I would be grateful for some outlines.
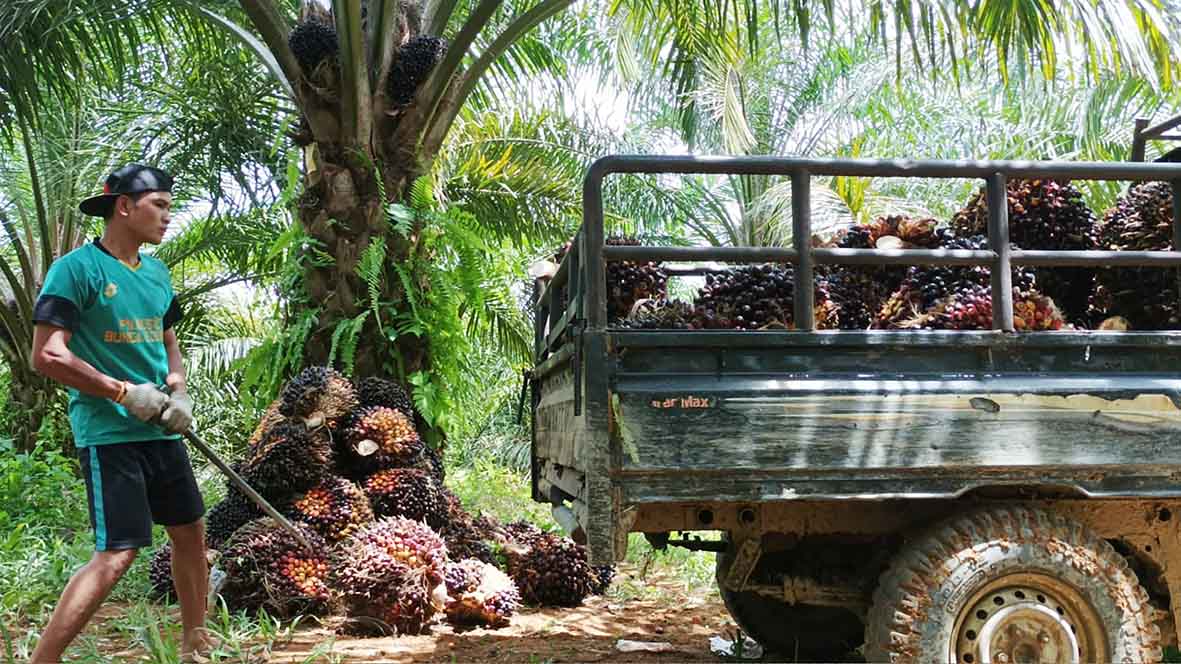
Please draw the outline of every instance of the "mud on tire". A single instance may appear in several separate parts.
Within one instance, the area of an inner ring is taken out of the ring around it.
[[[1049,511],[1012,506],[982,509],[947,521],[906,543],[880,579],[866,623],[866,660],[873,662],[961,662],[965,664],[980,663],[979,646],[1004,642],[1007,648],[1017,639],[1045,644],[1053,640],[1060,653],[1074,639],[1082,661],[1155,662],[1162,658],[1159,632],[1147,594],[1125,560],[1111,546],[1083,526]],[[1035,636],[1022,635],[1031,624]],[[1006,631],[1018,633],[1016,637],[1002,636]],[[1018,614],[1030,617],[1022,624]]]

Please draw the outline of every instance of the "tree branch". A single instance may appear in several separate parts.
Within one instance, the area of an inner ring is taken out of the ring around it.
[[[340,49],[340,61],[342,76],[342,88],[341,92],[343,131],[346,142],[359,146],[369,146],[371,139],[372,119],[369,75],[364,32],[361,28],[360,3],[348,0],[333,0],[334,11]]]
[[[447,92],[426,124],[423,135],[424,154],[433,155],[433,150],[437,150],[459,111],[488,69],[495,61],[525,34],[547,19],[561,12],[572,4],[574,0],[543,0],[513,21],[460,77],[452,81]]]
[[[437,0],[432,5],[425,18],[425,34],[440,36],[445,29],[454,11],[455,6],[458,4],[458,0]]]
[[[274,57],[281,71],[286,78],[285,86],[289,91],[293,91],[294,86],[301,76],[301,69],[288,43],[289,28],[286,20],[272,0],[239,0],[242,8],[249,17]]]

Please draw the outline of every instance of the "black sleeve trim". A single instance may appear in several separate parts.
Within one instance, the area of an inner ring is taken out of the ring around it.
[[[76,305],[70,300],[55,295],[43,295],[38,298],[34,308],[33,319],[35,323],[44,323],[72,331],[78,331],[80,314]]]
[[[173,326],[184,318],[184,314],[177,298],[174,296],[168,310],[165,314],[163,320],[163,330],[171,329]]]

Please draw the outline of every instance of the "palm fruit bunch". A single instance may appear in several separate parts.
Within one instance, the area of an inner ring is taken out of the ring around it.
[[[396,468],[379,471],[364,481],[364,490],[377,517],[403,517],[418,521],[424,521],[435,528],[446,522],[447,506],[442,488],[431,475],[421,470],[408,468]]]
[[[404,106],[411,103],[417,90],[446,53],[449,44],[445,39],[433,36],[418,36],[408,41],[400,48],[387,80],[387,95],[394,104]]]
[[[276,617],[286,618],[299,614],[315,615],[325,613],[330,607],[330,561],[327,556],[327,543],[311,529],[299,523],[293,524],[312,545],[312,550],[305,549],[271,518],[253,520],[239,528],[230,538],[219,562],[227,576],[220,592],[232,611],[263,608]]]
[[[225,498],[210,509],[205,518],[206,534],[206,544],[208,548],[220,550],[235,531],[246,523],[263,516],[261,509],[252,501],[236,489],[231,488],[227,493]]]
[[[356,411],[345,427],[341,439],[344,444],[342,466],[351,470],[351,474],[362,476],[384,469],[411,465],[421,456],[424,446],[411,419],[398,410],[383,406],[367,406]]]
[[[494,627],[506,626],[520,605],[520,593],[512,580],[493,565],[474,559],[466,559],[447,563],[444,575],[448,598],[445,609],[448,622],[459,625],[474,625]]]
[[[382,518],[356,532],[343,543],[337,561],[335,586],[340,591],[348,613],[358,627],[377,627],[385,633],[418,634],[428,629],[433,616],[446,604],[446,589],[443,582],[447,553],[443,540],[425,524],[401,517]]]
[[[319,16],[312,16],[300,22],[292,29],[288,38],[288,43],[305,76],[309,78],[319,65],[326,60],[335,59],[339,51],[338,37],[334,26],[329,19]]]
[[[667,285],[668,275],[660,263],[651,261],[643,263],[627,261],[611,261],[606,264],[607,314],[609,322],[615,322],[628,317],[633,307],[638,301],[647,299],[662,300],[667,299]],[[606,244],[614,246],[637,246],[641,244],[640,238],[628,236],[611,236],[606,239]]]
[[[541,606],[577,606],[589,595],[596,584],[596,574],[587,561],[585,549],[569,539],[548,534],[518,539],[519,547],[506,547],[509,574],[518,586],[522,597],[526,602]]]
[[[417,459],[411,466],[427,472],[441,487],[445,479],[445,465],[437,450],[431,446],[424,443],[422,451]]]
[[[1175,270],[1154,268],[1110,267],[1097,270],[1095,291],[1092,301],[1092,317],[1098,319],[1119,316],[1127,320],[1131,330],[1158,330],[1181,329],[1181,312],[1178,308],[1177,276]],[[1134,184],[1105,215],[1096,227],[1095,236],[1098,249],[1119,251],[1148,250],[1164,251],[1173,249],[1172,226],[1173,193],[1170,184],[1161,182],[1143,182]]]
[[[453,559],[474,559],[484,562],[491,563],[495,560],[492,548],[488,542],[493,540],[487,536],[485,531],[477,526],[475,520],[469,515],[465,514],[459,515],[450,514],[438,531],[445,543],[449,554]]]
[[[1094,248],[1093,234],[1096,222],[1094,214],[1086,204],[1080,191],[1067,181],[1044,179],[1016,179],[1008,181],[1007,190],[1010,241],[1016,248],[1034,250],[1086,250]],[[1054,300],[1070,321],[1086,321],[1091,285],[1094,278],[1094,269],[1075,267],[1037,268],[1032,270],[1038,291]],[[950,223],[959,237],[987,235],[988,213],[986,190],[981,189],[965,208],[956,213]]]
[[[291,517],[310,526],[329,543],[335,543],[344,539],[362,526],[373,521],[375,517],[365,492],[353,482],[341,477],[330,477],[294,501],[289,511]]]
[[[901,283],[906,273],[906,268],[898,266],[874,266],[828,265],[816,269],[836,312],[835,328],[849,330],[863,330],[871,327],[879,310]],[[832,246],[845,249],[890,248],[939,248],[949,238],[946,229],[938,228],[934,219],[893,215],[880,217],[867,224],[853,226],[843,230],[835,237]]]
[[[792,265],[762,264],[738,267],[706,275],[705,284],[694,301],[694,307],[704,329],[794,329],[793,301],[794,302]],[[832,305],[823,287],[817,287],[814,292],[816,328],[825,329],[835,324]]]
[[[171,565],[171,542],[166,542],[155,551],[149,563],[148,570],[149,579],[152,589],[152,595],[156,598],[170,601],[176,598],[175,589]]]
[[[316,428],[325,423],[331,429],[335,429],[338,423],[357,408],[358,402],[356,391],[351,381],[334,369],[321,366],[307,367],[286,384],[281,392],[279,412],[286,417],[296,417],[304,420],[309,427]]]
[[[284,503],[297,494],[311,489],[324,481],[330,471],[334,456],[332,442],[327,432],[322,429],[309,429],[301,422],[288,420],[275,425],[267,431],[250,457],[240,464],[238,472],[253,488],[270,501]]]
[[[923,314],[903,324],[904,327],[931,329],[966,330],[989,330],[992,325],[992,311],[991,288],[983,285],[967,283],[937,302]],[[1013,292],[1014,302],[1014,328],[1018,331],[1047,331],[1058,330],[1067,326],[1067,322],[1051,298],[1032,290],[1023,292],[1015,288]]]
[[[900,329],[922,327],[923,316],[941,301],[956,292],[966,290],[973,286],[988,286],[990,282],[988,269],[983,267],[941,266],[915,265],[908,268],[900,285],[878,311],[874,324],[875,328]],[[981,249],[988,246],[985,236],[978,235],[967,238],[952,238],[943,243],[945,249]]]
[[[248,441],[248,448],[252,452],[256,449],[263,438],[272,428],[285,420],[285,418],[280,411],[281,404],[281,400],[277,399],[268,406],[258,424],[253,431]]]
[[[412,420],[415,416],[415,409],[411,398],[405,389],[396,382],[382,377],[372,376],[360,379],[356,384],[356,393],[361,407],[372,406],[382,406],[396,410],[402,413]]]
[[[614,565],[604,565],[600,566],[593,566],[592,570],[594,574],[592,583],[591,592],[592,595],[604,595],[609,588],[614,578],[616,569]]]

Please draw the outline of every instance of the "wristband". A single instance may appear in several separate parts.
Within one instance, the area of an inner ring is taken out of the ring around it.
[[[126,395],[127,391],[127,383],[124,381],[120,381],[119,391],[116,395],[112,400],[117,404],[121,404]]]

